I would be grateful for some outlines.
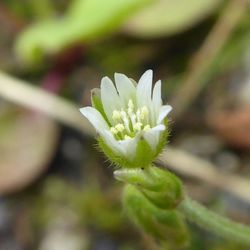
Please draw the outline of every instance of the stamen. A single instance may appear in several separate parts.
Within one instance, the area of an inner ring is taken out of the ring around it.
[[[115,122],[114,126],[110,128],[111,133],[118,139],[130,139],[135,136],[136,133],[142,130],[147,131],[151,129],[150,125],[148,124],[149,116],[149,110],[147,106],[143,106],[143,107],[136,110],[133,102],[132,99],[129,99],[127,107],[124,111],[124,109],[118,110],[114,110],[112,114],[112,118]]]
[[[121,113],[121,117],[124,123],[125,127],[128,132],[130,132],[129,124],[129,120],[128,120],[126,112],[122,110],[120,113]]]
[[[130,115],[131,123],[132,121],[132,126],[134,127],[136,123],[136,115],[134,113]]]
[[[133,110],[134,109],[128,108],[128,114],[130,115],[134,113]]]
[[[133,99],[129,99],[128,104],[128,108],[132,110],[134,109],[134,104],[132,100]]]
[[[139,122],[141,120],[140,116],[141,118],[141,111],[138,109],[136,112],[137,121]]]
[[[129,107],[127,111],[128,115],[128,117],[131,121],[132,125],[132,128],[136,122],[136,116],[134,112],[132,107]],[[129,104],[128,106],[130,106]]]
[[[150,130],[151,126],[150,128],[150,125],[147,124],[143,129],[144,132],[145,130],[145,132],[149,130]]]
[[[136,131],[140,131],[143,124],[140,122],[138,122],[133,126]]]
[[[125,134],[124,139],[132,139],[130,136],[126,135]]]
[[[141,117],[141,119],[145,119],[148,115],[149,113],[148,108],[145,106],[144,105],[141,109],[140,119]]]
[[[120,132],[123,132],[125,129],[124,125],[120,123],[119,122],[116,126],[115,124],[115,129]]]
[[[127,115],[125,111],[124,110],[120,111],[120,113],[123,120]]]
[[[112,114],[112,119],[115,121],[119,121],[121,118],[121,112],[117,110],[114,110]]]
[[[118,131],[115,127],[111,127],[110,130],[113,135],[115,135],[119,132]]]

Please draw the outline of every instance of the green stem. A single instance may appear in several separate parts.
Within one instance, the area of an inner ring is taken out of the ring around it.
[[[187,219],[208,230],[214,233],[231,241],[234,241],[239,243],[244,244],[250,245],[250,227],[236,222],[234,222],[229,219],[214,213],[203,206],[192,200],[187,196],[180,204],[178,208],[187,218]]]

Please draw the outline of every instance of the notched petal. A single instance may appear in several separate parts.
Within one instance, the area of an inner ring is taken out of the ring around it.
[[[103,107],[106,114],[111,124],[112,124],[112,113],[114,110],[121,109],[121,102],[115,87],[113,83],[108,77],[103,77],[101,83],[101,98]]]
[[[162,104],[161,91],[161,82],[160,80],[156,82],[154,87],[153,92],[152,100],[155,110],[155,111],[157,114],[157,115],[159,114],[159,110]]]
[[[115,73],[115,81],[117,89],[119,93],[119,95],[123,104],[124,108],[127,106],[129,99],[134,99],[136,93],[136,89],[134,85],[128,77],[123,74],[117,73]]]
[[[108,129],[108,125],[104,119],[99,111],[92,107],[83,107],[85,108],[81,108],[80,111],[89,121],[97,131],[99,133],[104,130],[106,130]]]
[[[110,131],[105,130],[101,132],[100,133],[100,134],[107,145],[110,149],[112,149],[115,153],[120,154],[124,154],[125,150],[124,149],[119,142],[119,141],[116,140]]]
[[[120,141],[121,146],[125,149],[125,153],[127,158],[132,160],[135,156],[136,150],[138,139],[138,137],[133,137],[135,138],[130,138]]]
[[[157,122],[157,124],[161,123],[170,112],[172,109],[173,108],[169,105],[165,105],[161,107],[159,112],[159,116]]]
[[[140,107],[145,106],[143,105],[150,106],[151,105],[152,87],[153,71],[151,70],[147,70],[141,77],[138,83],[137,90],[137,98],[138,106]]]

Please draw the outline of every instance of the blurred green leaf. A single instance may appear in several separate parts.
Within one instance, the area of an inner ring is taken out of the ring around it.
[[[128,32],[130,34],[134,36],[148,38],[160,37],[171,34],[177,33],[192,26],[194,24],[203,19],[214,11],[219,5],[223,1],[219,0],[211,0],[207,1],[201,0],[160,0],[153,5],[143,10],[134,17],[126,24],[125,28]]]
[[[108,0],[104,1],[96,0],[75,0],[69,8],[65,16],[60,19],[47,20],[33,25],[22,33],[21,33],[16,42],[15,48],[18,55],[24,62],[29,63],[40,61],[45,53],[53,54],[74,43],[81,41],[88,42],[104,36],[115,29],[135,11],[153,0]]]

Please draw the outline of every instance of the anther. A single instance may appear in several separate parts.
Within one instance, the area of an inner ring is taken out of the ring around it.
[[[141,122],[138,122],[134,125],[134,129],[138,131],[140,131],[143,124]]]
[[[140,121],[141,117],[141,111],[138,109],[136,112],[136,116],[138,121]]]
[[[119,123],[115,126],[115,129],[120,132],[123,132],[125,128],[123,124]]]
[[[151,126],[150,128],[150,125],[146,125],[143,129],[143,131],[147,131],[150,130]]]
[[[130,136],[126,135],[125,134],[124,139],[132,139]]]
[[[130,131],[129,126],[129,121],[127,115],[127,113],[123,110],[119,113],[121,113],[121,117],[127,131]]]
[[[118,131],[115,127],[111,127],[110,130],[112,134],[116,135],[118,132]]]

